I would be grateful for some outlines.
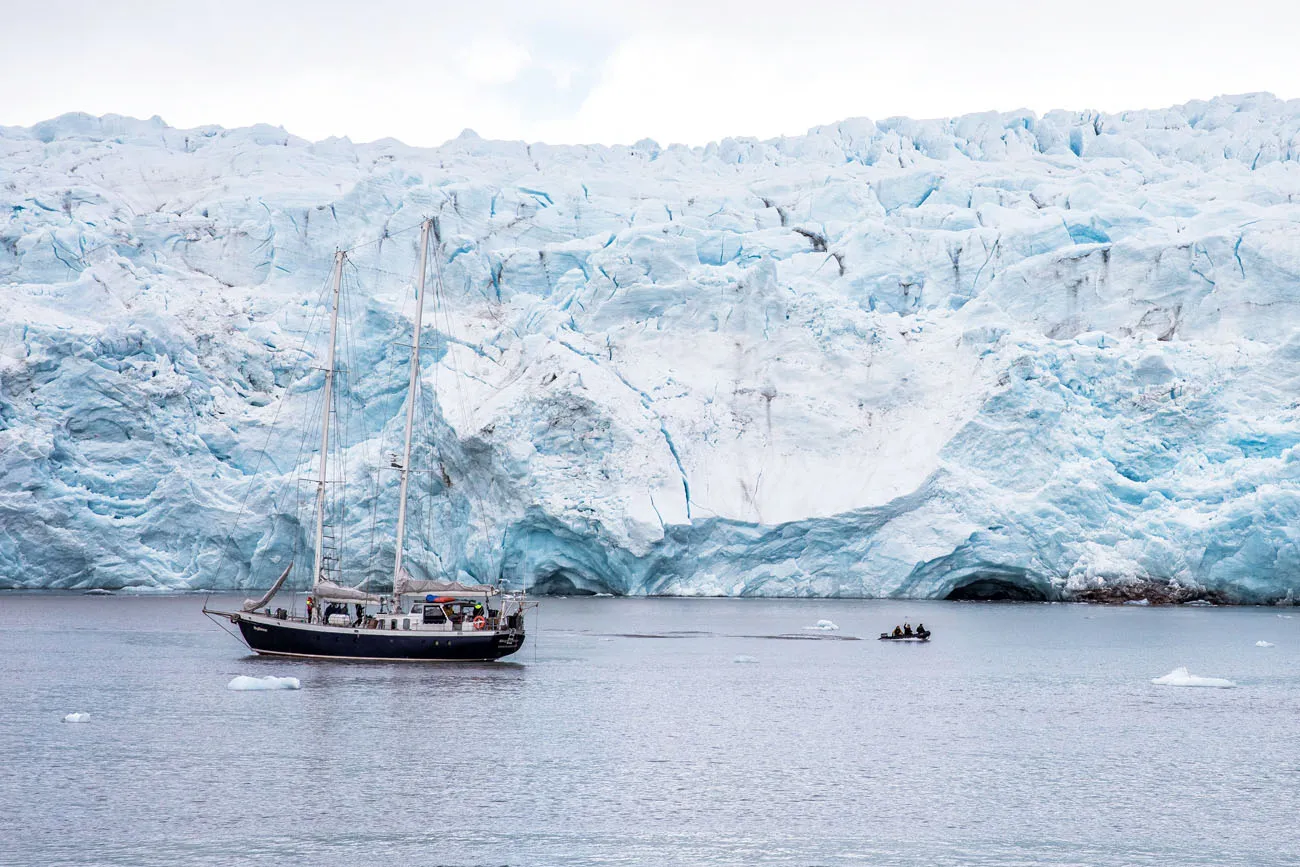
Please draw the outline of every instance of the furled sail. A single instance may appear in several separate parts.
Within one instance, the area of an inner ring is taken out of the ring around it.
[[[288,577],[292,569],[292,561],[261,599],[253,600],[246,599],[243,604],[242,611],[247,612],[253,611],[266,605],[280,589]]]
[[[378,604],[384,601],[383,597],[371,594],[354,587],[347,587],[325,579],[317,580],[312,591],[317,598],[338,601],[358,602],[365,604]]]
[[[475,595],[494,594],[498,592],[497,588],[490,585],[468,585],[453,581],[448,582],[413,579],[403,567],[399,573],[394,589],[394,595],[413,594],[421,593],[443,595],[452,595],[471,594]]]

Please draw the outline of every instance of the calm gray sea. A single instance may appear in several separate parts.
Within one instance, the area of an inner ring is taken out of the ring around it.
[[[1300,863],[1300,610],[1160,608],[861,601],[546,599],[533,619],[527,648],[507,663],[434,665],[288,662],[257,659],[199,613],[202,597],[137,598],[2,594],[0,598],[0,864],[819,865],[859,864],[1260,865]],[[1162,687],[1149,682],[1177,667],[1239,683],[1227,690]],[[300,691],[234,692],[225,686],[235,674],[298,676]],[[906,616],[934,630],[930,645],[900,645],[873,640]],[[833,633],[804,629],[822,618],[839,624]],[[92,714],[85,725],[61,722],[71,711]]]

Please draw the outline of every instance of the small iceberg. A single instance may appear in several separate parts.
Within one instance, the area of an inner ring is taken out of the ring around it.
[[[1133,600],[1128,600],[1122,603],[1123,605],[1130,606],[1150,606],[1151,604],[1149,600],[1145,598]]]
[[[1275,646],[1274,643],[1264,640],[1260,640],[1255,643],[1256,647],[1266,648]]]
[[[839,629],[838,625],[829,620],[822,619],[817,621],[816,625],[803,627],[808,630],[827,631],[834,631]]]
[[[62,719],[63,722],[68,723],[84,723],[89,722],[91,715],[86,712],[76,712],[65,715]]]
[[[278,677],[274,676],[256,677],[240,675],[233,678],[227,685],[228,689],[240,691],[281,690],[297,690],[301,688],[300,679],[293,677]]]
[[[101,588],[95,588],[83,591],[83,595],[90,596],[110,596],[115,595],[113,591]]]
[[[752,656],[741,654],[735,656],[732,661],[733,663],[742,664],[754,664],[758,663],[758,659]]]
[[[1186,667],[1180,667],[1163,676],[1151,679],[1153,684],[1186,687],[1227,688],[1232,688],[1236,686],[1234,682],[1226,679],[1191,675]]]

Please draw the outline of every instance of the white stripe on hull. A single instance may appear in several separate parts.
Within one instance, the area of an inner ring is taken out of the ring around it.
[[[472,663],[501,661],[502,658],[494,658],[442,659],[436,658],[424,659],[408,657],[374,657],[344,656],[268,651],[260,650],[250,647],[256,654],[269,656],[368,662],[400,662],[423,663]]]

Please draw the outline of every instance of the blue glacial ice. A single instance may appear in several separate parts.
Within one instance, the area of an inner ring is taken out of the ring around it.
[[[347,412],[361,420],[342,460],[364,493],[348,518],[351,557],[382,581],[392,549],[396,478],[373,468],[396,445],[401,417],[415,223],[435,214],[446,301],[427,336],[424,448],[438,463],[414,517],[412,570],[554,590],[641,594],[943,597],[963,590],[1059,599],[1098,589],[1173,585],[1249,602],[1295,596],[1300,577],[1300,102],[1252,94],[1153,111],[980,114],[945,120],[850,120],[778,140],[730,139],[705,146],[562,146],[485,141],[469,132],[435,150],[333,139],[311,144],[274,127],[174,129],[158,120],[68,115],[28,128],[0,128],[0,587],[246,588],[269,585],[289,560],[309,561],[295,481],[313,474],[300,435],[322,382],[299,347],[322,319],[321,291],[335,247],[352,248]]]

